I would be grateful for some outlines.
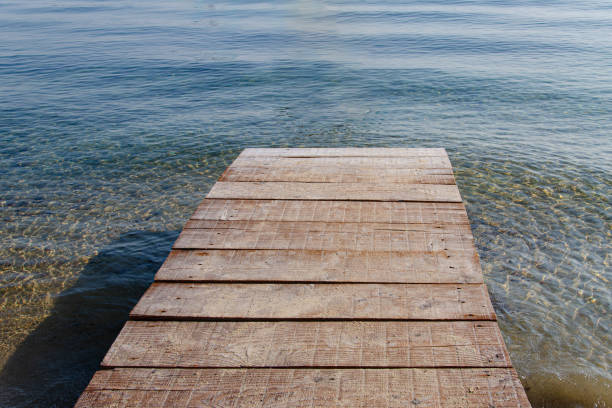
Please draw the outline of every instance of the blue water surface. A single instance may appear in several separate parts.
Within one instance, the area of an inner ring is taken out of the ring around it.
[[[534,407],[612,407],[611,322],[612,60],[612,4],[608,1],[295,1],[269,2],[249,1],[5,0],[0,6],[0,407],[71,406],[90,379],[134,304],[167,254],[179,230],[225,167],[247,146],[358,146],[445,147],[449,153],[471,220],[486,279],[508,348]]]

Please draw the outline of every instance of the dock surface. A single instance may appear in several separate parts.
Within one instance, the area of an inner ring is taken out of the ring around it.
[[[76,406],[83,407],[482,407],[531,407],[510,361],[483,278],[468,219],[445,149],[372,148],[298,149],[246,149],[222,175],[186,225],[147,292],[141,298]]]

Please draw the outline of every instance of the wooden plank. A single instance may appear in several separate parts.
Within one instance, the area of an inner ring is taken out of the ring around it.
[[[206,198],[229,199],[246,199],[311,200],[341,200],[382,201],[416,201],[439,202],[462,202],[457,185],[417,184],[377,183],[302,183],[280,182],[217,182],[209,192]]]
[[[356,157],[448,157],[445,148],[358,148],[350,147],[348,148],[249,148],[245,149],[241,152],[240,157]]]
[[[185,225],[184,229],[233,229],[249,231],[278,231],[280,234],[283,231],[291,231],[295,233],[305,233],[310,231],[370,234],[377,231],[408,232],[414,232],[468,234],[471,238],[470,226],[466,224],[446,224],[398,223],[375,223],[337,222],[303,221],[292,222],[280,221],[225,220],[189,220]]]
[[[326,201],[280,200],[240,200],[204,199],[190,219],[210,220],[265,221],[303,222],[301,221],[336,222],[428,224],[470,224],[463,203],[410,202]]]
[[[408,224],[378,224],[302,222],[227,221],[190,220],[174,244],[173,249],[280,249],[379,251],[407,251],[412,252],[467,251],[471,256],[475,251],[473,239],[468,225]]]
[[[379,157],[365,156],[339,157],[335,156],[329,157],[284,157],[280,156],[274,157],[250,157],[241,155],[233,162],[232,167],[247,166],[254,166],[270,168],[286,168],[295,167],[302,168],[325,167],[337,167],[361,169],[370,168],[385,169],[453,169],[447,156],[434,156],[424,157],[420,156],[406,157]]]
[[[280,284],[189,283],[158,283],[151,285],[131,313],[132,318],[180,319],[348,319],[381,320],[387,319],[410,320],[495,320],[495,315],[484,285],[446,284]]]
[[[198,281],[219,281],[324,282],[423,283],[483,283],[477,252],[473,251],[374,251],[270,250],[173,250],[155,276],[155,280]]]
[[[288,407],[530,407],[513,369],[483,280],[471,230],[445,149],[306,148],[302,149],[246,149],[221,177],[186,225],[153,283],[137,304],[102,364],[107,369],[97,373],[77,403],[78,407],[126,406],[167,407]]]
[[[172,367],[195,368],[230,367],[427,367],[510,367],[511,363],[496,322],[486,321],[422,322],[388,321],[296,321],[264,322],[243,321],[239,322],[160,322],[128,321],[104,359],[102,367]]]
[[[98,371],[77,403],[76,408],[109,406],[158,408],[170,406],[178,408],[217,407],[334,407],[401,408],[409,406],[435,408],[528,408],[530,405],[515,371],[511,368],[401,369],[181,369],[118,368]]]
[[[298,182],[353,183],[376,183],[382,180],[386,183],[425,184],[443,184],[452,185],[456,183],[451,169],[401,169],[390,168],[324,167],[263,167],[242,165],[244,166],[231,166],[224,172],[218,181],[233,182]]]

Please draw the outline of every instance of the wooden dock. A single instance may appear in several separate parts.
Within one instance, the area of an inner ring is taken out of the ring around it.
[[[150,288],[143,296],[78,402],[76,407],[453,407],[531,407],[509,359],[483,279],[467,215],[454,179],[451,163],[444,149],[362,148],[328,149],[246,149],[224,173],[186,225]]]

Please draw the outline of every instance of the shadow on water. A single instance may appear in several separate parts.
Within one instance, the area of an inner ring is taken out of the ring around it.
[[[155,273],[166,257],[179,231],[152,232],[148,231],[133,231],[123,234],[120,238],[108,245],[83,268],[75,285],[58,295],[50,315],[31,333],[10,358],[0,376],[0,408],[40,407],[72,407],[84,389],[126,320],[130,311],[152,281]],[[533,408],[559,408],[606,407],[611,406],[607,399],[595,401],[598,395],[608,395],[609,385],[596,379],[579,376],[563,381],[554,375],[541,375],[529,375],[525,384]]]
[[[75,285],[63,292],[57,297],[50,315],[31,333],[10,358],[0,376],[0,407],[69,407],[73,405],[97,369],[103,357],[126,320],[129,312],[151,282],[155,273],[167,255],[173,242],[178,235],[178,231],[155,232],[143,231],[133,231],[124,234],[93,257],[81,272]]]

